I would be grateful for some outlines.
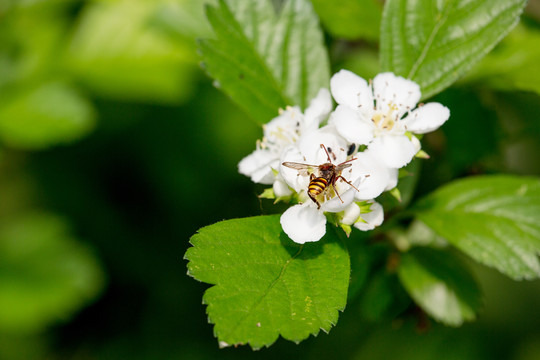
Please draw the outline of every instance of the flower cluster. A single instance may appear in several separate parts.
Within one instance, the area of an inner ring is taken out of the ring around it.
[[[371,84],[348,70],[341,70],[332,77],[330,85],[331,92],[322,88],[304,112],[298,107],[289,107],[264,126],[264,138],[257,143],[257,149],[239,163],[239,171],[257,183],[272,185],[271,197],[295,203],[281,215],[281,224],[284,231],[292,240],[298,243],[317,241],[325,235],[327,216],[349,233],[352,226],[364,231],[373,229],[382,223],[384,215],[382,206],[374,200],[382,193],[396,187],[398,180],[398,169],[408,164],[421,149],[421,143],[415,135],[430,132],[441,126],[450,116],[449,109],[438,103],[431,103],[416,106],[422,95],[419,86],[412,81],[389,73],[382,73],[376,76]],[[338,106],[333,110],[331,94]]]

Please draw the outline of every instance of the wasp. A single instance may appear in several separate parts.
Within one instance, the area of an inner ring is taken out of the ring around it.
[[[356,157],[336,165],[333,164],[330,155],[330,153],[322,143],[320,146],[325,150],[327,156],[328,162],[320,165],[314,165],[292,162],[283,162],[282,165],[299,171],[301,173],[310,174],[310,180],[307,193],[311,200],[317,204],[317,209],[320,209],[321,206],[316,197],[322,193],[331,186],[338,198],[343,202],[335,186],[337,180],[343,181],[358,191],[358,189],[350,182],[345,179],[341,174],[343,170],[353,165],[350,163],[356,159]],[[315,176],[314,169],[318,169],[318,176]],[[336,159],[336,155],[332,153],[334,160]]]

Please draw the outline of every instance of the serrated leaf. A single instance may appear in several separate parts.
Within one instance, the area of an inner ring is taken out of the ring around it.
[[[459,259],[450,253],[427,248],[416,248],[402,255],[398,271],[399,278],[407,291],[419,306],[435,319],[445,324],[453,326],[459,326],[465,321],[470,321],[476,319],[476,314],[481,304],[481,294],[480,290],[465,266]]]
[[[222,0],[217,7],[208,7],[207,16],[213,28],[216,38],[199,41],[199,48],[203,58],[203,64],[210,76],[216,80],[216,85],[229,96],[257,122],[263,125],[278,114],[278,109],[290,105],[297,105],[304,108],[317,93],[320,88],[329,86],[329,62],[317,18],[308,0],[287,0],[278,16],[269,0],[251,1],[232,0],[226,1]]]
[[[417,1],[407,0],[388,0],[385,5],[381,27],[381,62],[383,70],[392,71],[415,81],[421,86],[423,99],[428,98],[448,87],[488,53],[516,24],[527,0],[486,1],[482,0],[421,0]]]
[[[274,215],[224,221],[204,228],[191,238],[192,248],[188,249],[185,258],[189,260],[188,273],[196,279],[215,285],[206,291],[203,300],[208,306],[207,311],[210,322],[215,324],[214,332],[221,345],[249,344],[254,349],[272,345],[280,335],[286,339],[297,342],[304,340],[311,334],[318,335],[320,328],[327,332],[338,321],[338,310],[343,310],[346,302],[350,271],[350,264],[347,250],[333,231],[329,232],[318,242],[301,245],[292,242],[282,231],[278,215]]]
[[[92,130],[95,122],[95,115],[94,108],[86,98],[80,95],[76,89],[64,82],[51,81],[7,96],[0,101],[0,138],[11,147],[26,149],[38,149],[61,143],[67,143],[78,139]]]
[[[314,8],[326,29],[334,36],[341,37],[348,39],[357,39],[362,38],[370,40],[377,40],[379,36],[379,32],[382,13],[382,5],[380,1],[376,0],[343,0],[338,3],[324,0],[311,0]]]
[[[477,261],[494,268],[516,280],[536,278],[540,277],[540,266],[537,255],[540,251],[540,180],[535,177],[499,176],[482,176],[456,181],[447,185],[421,200],[416,209],[418,218],[431,228],[439,235]]]
[[[0,330],[8,333],[25,334],[42,331],[53,323],[69,319],[72,314],[94,298],[103,286],[103,274],[96,258],[88,248],[71,237],[64,220],[53,214],[33,212],[6,219],[0,223]]]

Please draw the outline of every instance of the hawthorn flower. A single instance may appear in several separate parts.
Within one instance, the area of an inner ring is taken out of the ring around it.
[[[376,181],[366,182],[370,176],[369,171],[374,171],[368,167],[370,159],[365,158],[363,163],[355,164],[358,159],[350,154],[350,147],[344,138],[339,135],[333,126],[326,126],[316,131],[311,133],[302,138],[297,145],[288,147],[283,153],[280,171],[281,176],[291,189],[297,193],[301,203],[292,206],[281,215],[280,222],[285,233],[294,241],[298,243],[312,242],[320,240],[326,232],[326,218],[325,213],[345,213],[350,206],[357,206],[354,202],[357,197],[365,197],[364,193],[377,196],[384,190],[387,183],[380,185],[381,178],[388,182],[388,172],[386,168],[382,168],[385,174],[373,176]],[[318,165],[330,162],[339,169],[341,164],[348,163],[334,176],[343,176],[337,178],[334,184],[329,182],[318,195],[310,194],[315,197],[316,202],[309,195],[310,173],[315,177],[321,176]],[[300,164],[293,168],[282,163],[291,163]],[[363,156],[360,152],[357,156]],[[359,220],[359,215],[355,220]]]
[[[351,143],[367,145],[372,154],[386,167],[398,169],[408,164],[420,149],[420,141],[412,134],[422,134],[437,130],[450,116],[449,109],[439,103],[433,102],[417,107],[421,94],[419,85],[412,81],[388,72],[379,74],[374,79],[371,85],[366,80],[347,70],[341,70],[331,78],[331,92],[338,105],[335,111],[331,114],[329,122],[334,125],[338,133]]]
[[[318,94],[310,103],[310,104],[303,114],[298,106],[290,107],[280,112],[279,116],[273,119],[267,124],[263,126],[264,134],[262,140],[257,142],[257,146],[255,151],[240,161],[238,167],[241,174],[248,176],[256,183],[274,185],[274,190],[278,192],[287,192],[287,188],[284,184],[277,176],[279,172],[280,158],[285,148],[298,142],[302,136],[318,129],[321,122],[327,118],[332,109],[332,103],[330,92],[326,89],[321,89]]]

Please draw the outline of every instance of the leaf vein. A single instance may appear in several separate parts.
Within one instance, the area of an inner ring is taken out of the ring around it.
[[[303,243],[296,254],[287,260],[287,261],[283,266],[279,274],[260,297],[250,308],[246,313],[247,314],[240,319],[235,325],[231,326],[230,333],[234,333],[238,328],[248,317],[262,302],[264,299],[277,283],[282,277],[289,264],[300,255],[304,247]]]

